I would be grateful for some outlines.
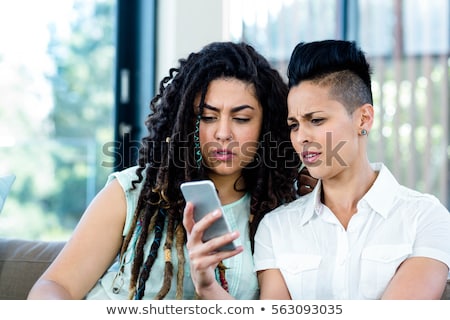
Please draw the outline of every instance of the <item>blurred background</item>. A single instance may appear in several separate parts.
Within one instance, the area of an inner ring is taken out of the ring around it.
[[[212,41],[247,41],[268,58],[284,77],[291,51],[298,42],[328,39],[355,40],[367,54],[373,67],[373,87],[376,122],[370,136],[370,160],[385,162],[402,184],[434,195],[449,208],[450,204],[449,91],[450,59],[450,6],[447,0],[139,0],[0,0],[0,175],[15,174],[16,178],[0,216],[0,236],[48,240],[67,239],[90,201],[105,183],[108,174],[134,164],[140,138],[146,133],[142,123],[149,111],[148,106],[160,81],[180,58]]]

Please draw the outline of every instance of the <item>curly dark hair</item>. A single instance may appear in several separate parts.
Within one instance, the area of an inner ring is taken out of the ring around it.
[[[182,224],[182,216],[185,202],[180,191],[181,182],[208,178],[206,168],[196,166],[194,151],[194,130],[196,117],[193,100],[200,95],[200,105],[203,105],[209,82],[221,78],[235,78],[254,86],[256,96],[262,107],[263,117],[259,148],[253,162],[243,169],[242,177],[246,190],[251,196],[251,205],[250,237],[252,241],[258,225],[265,213],[284,203],[291,201],[297,197],[294,186],[299,160],[290,142],[287,124],[287,85],[276,70],[271,67],[267,60],[248,44],[228,42],[213,42],[198,52],[190,54],[186,59],[179,59],[179,67],[170,69],[169,74],[160,83],[159,92],[152,100],[150,106],[151,112],[145,123],[149,134],[143,138],[138,159],[137,180],[133,181],[133,188],[139,183],[143,184],[130,229],[123,243],[121,257],[131,243],[132,236],[136,235],[135,253],[131,271],[130,298],[141,299],[144,293],[145,285],[157,256],[157,252],[165,226],[167,237],[164,244],[165,254],[165,272],[163,286],[155,298],[163,299],[169,290],[173,274],[171,251],[175,242],[178,259],[177,289],[176,298],[182,298],[185,258],[183,252],[183,247],[186,241],[185,231]],[[148,257],[144,258],[144,247],[151,232],[155,235]]]

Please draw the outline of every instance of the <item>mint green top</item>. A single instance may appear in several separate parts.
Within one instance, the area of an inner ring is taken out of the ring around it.
[[[223,206],[224,214],[232,230],[239,230],[241,236],[236,243],[244,245],[244,252],[224,261],[226,268],[226,278],[228,282],[230,294],[237,299],[257,299],[259,295],[257,280],[254,268],[250,244],[248,225],[250,210],[250,197],[248,193],[245,196],[233,203]],[[120,266],[119,262],[114,263],[88,294],[85,299],[127,299],[133,252],[128,248],[126,252],[125,266],[123,274],[118,272]],[[119,172],[112,173],[108,179],[108,183],[116,178],[125,192],[127,207],[126,221],[123,232],[124,236],[128,233],[141,188],[143,184],[138,184],[136,189],[132,191],[132,181],[137,177],[135,173],[136,167],[132,167]],[[158,252],[158,257],[153,266],[146,284],[144,299],[153,299],[162,286],[164,269],[164,245],[166,237],[164,232]],[[189,258],[186,248],[184,248],[186,258],[183,299],[194,299],[195,291],[190,275]],[[176,250],[172,250],[173,274],[172,285],[165,299],[175,299],[176,286],[177,264]],[[147,256],[154,237],[151,233],[144,249]]]

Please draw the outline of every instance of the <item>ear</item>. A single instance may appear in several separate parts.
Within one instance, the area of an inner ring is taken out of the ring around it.
[[[365,130],[365,131],[367,135],[370,131],[373,125],[374,115],[374,110],[372,105],[370,104],[365,104],[360,107],[359,108],[359,131]]]

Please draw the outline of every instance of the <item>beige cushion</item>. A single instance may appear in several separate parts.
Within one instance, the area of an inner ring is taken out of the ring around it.
[[[17,300],[26,299],[28,293],[34,283],[54,259],[62,248],[65,242],[55,242],[33,241],[13,239],[0,239],[0,300],[11,299]]]
[[[446,288],[443,295],[441,299],[444,300],[450,300],[450,280],[447,280],[447,283]]]

